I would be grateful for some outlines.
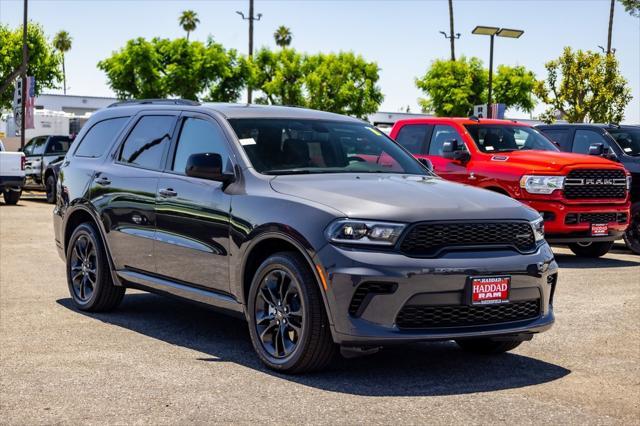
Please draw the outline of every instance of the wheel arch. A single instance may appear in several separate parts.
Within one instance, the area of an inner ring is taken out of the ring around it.
[[[261,264],[271,255],[278,252],[287,251],[292,251],[301,255],[305,261],[310,271],[313,275],[322,297],[323,302],[330,324],[333,324],[332,318],[324,289],[321,284],[323,280],[319,275],[318,268],[313,260],[313,255],[307,250],[303,244],[287,234],[280,232],[266,232],[254,238],[244,252],[243,259],[238,276],[240,277],[239,284],[240,300],[246,308],[248,301],[247,299],[253,275]]]

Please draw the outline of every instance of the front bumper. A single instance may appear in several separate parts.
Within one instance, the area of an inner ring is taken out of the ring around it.
[[[554,320],[553,310],[550,302],[556,281],[548,282],[548,277],[557,275],[558,266],[548,245],[544,243],[532,254],[522,254],[510,250],[456,251],[447,253],[438,258],[411,258],[398,253],[367,251],[327,245],[316,254],[315,262],[324,268],[328,277],[326,297],[334,341],[344,346],[359,346],[384,345],[433,340],[446,340],[477,337],[495,337],[538,333],[550,328]],[[398,327],[397,322],[398,315],[404,306],[445,306],[452,309],[467,306],[466,291],[468,276],[511,275],[511,302],[533,297],[539,298],[539,314],[524,320],[503,322],[430,327]],[[362,283],[392,283],[394,291],[389,294],[374,294],[368,297],[367,304],[354,315],[353,302],[357,290]]]
[[[545,219],[545,239],[550,243],[594,242],[603,241],[612,241],[622,238],[629,224],[631,202],[627,202],[619,204],[579,204],[575,205],[549,201],[540,201],[518,200],[541,213]],[[594,214],[614,214],[618,217],[624,217],[625,221],[607,221],[609,231],[609,235],[595,237],[591,236],[591,221],[580,222],[581,215]],[[577,217],[578,223],[569,223],[568,218]]]

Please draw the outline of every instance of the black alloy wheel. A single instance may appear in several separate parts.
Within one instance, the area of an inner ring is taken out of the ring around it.
[[[637,202],[632,205],[631,210],[631,215],[629,227],[627,229],[624,236],[624,240],[628,248],[636,254],[640,255],[640,202]]]
[[[260,285],[254,309],[256,331],[266,352],[273,357],[279,359],[285,358],[293,353],[301,339],[303,330],[304,307],[300,295],[300,286],[296,279],[283,269],[274,269],[265,276]]]
[[[75,297],[81,302],[86,303],[92,296],[96,286],[97,276],[97,255],[95,246],[87,235],[81,235],[75,240],[70,261],[71,282]]]

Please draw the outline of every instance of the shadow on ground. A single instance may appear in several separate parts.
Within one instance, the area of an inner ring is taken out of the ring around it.
[[[228,317],[199,306],[150,294],[127,294],[122,304],[116,311],[106,314],[88,314],[76,310],[69,298],[57,300],[60,305],[92,318],[137,332],[173,345],[179,345],[203,353],[198,359],[204,362],[233,362],[285,380],[328,391],[367,396],[419,396],[452,395],[517,388],[539,384],[559,379],[571,372],[560,366],[517,354],[507,354],[491,357],[474,356],[461,351],[452,342],[416,344],[388,349],[371,356],[348,360],[339,359],[326,371],[306,375],[290,376],[268,371],[258,360],[251,345],[246,323],[240,320]]]
[[[579,257],[572,254],[553,253],[558,265],[562,268],[596,269],[606,268],[627,267],[640,266],[640,256],[637,261],[633,260],[617,259],[609,257],[609,254],[599,258],[589,258]],[[629,254],[632,252],[621,252],[621,254]]]

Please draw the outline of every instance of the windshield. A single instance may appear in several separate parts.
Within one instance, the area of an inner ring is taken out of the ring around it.
[[[316,120],[284,119],[231,119],[229,121],[254,168],[260,173],[273,175],[323,173],[396,173],[425,175],[429,173],[419,162],[376,128],[364,123],[340,122]]]
[[[492,125],[474,124],[465,126],[481,151],[489,153],[496,152],[507,152],[519,150],[530,150],[559,151],[559,149],[549,140],[536,130],[530,127],[513,125]]]
[[[625,154],[632,156],[640,156],[640,127],[638,128],[630,128],[608,129],[607,130],[616,141]]]

